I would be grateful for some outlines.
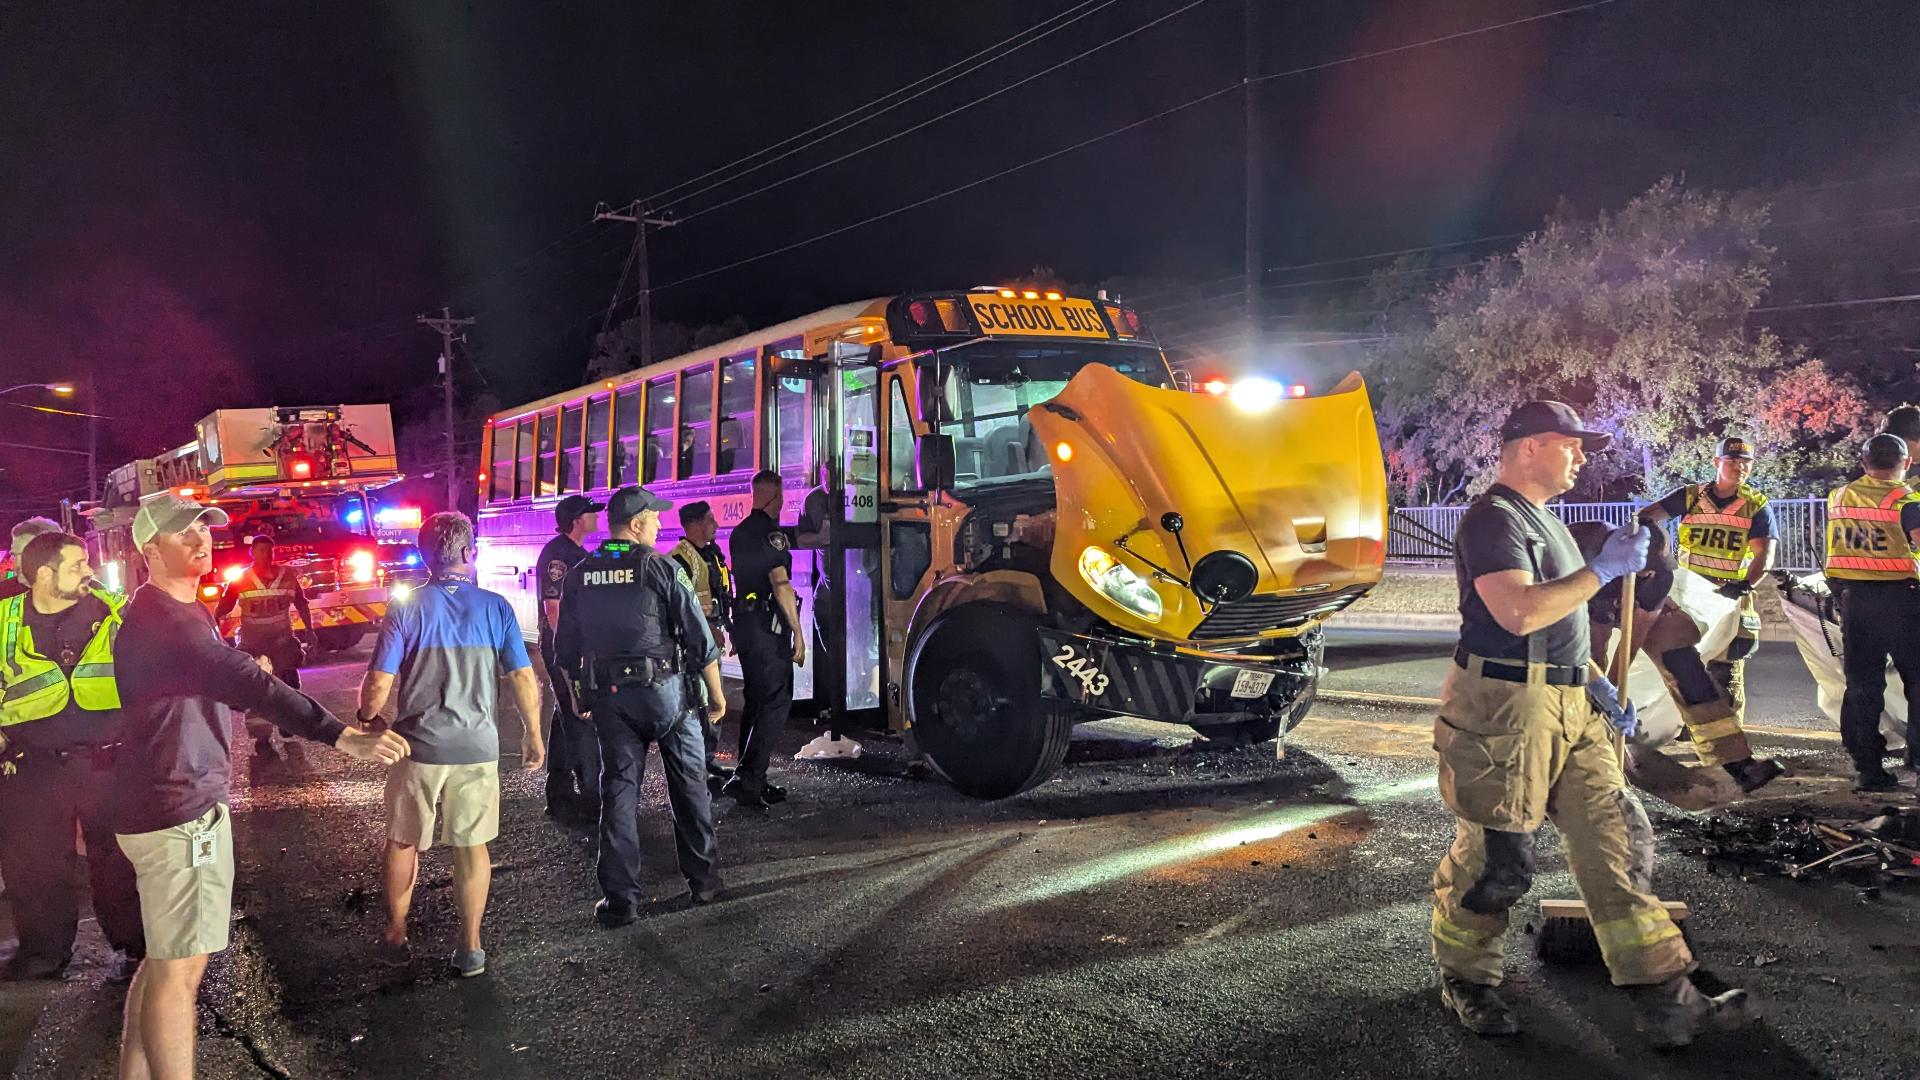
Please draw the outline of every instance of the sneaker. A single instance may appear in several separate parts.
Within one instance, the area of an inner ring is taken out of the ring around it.
[[[1899,790],[1900,785],[1897,778],[1883,768],[1876,771],[1860,773],[1855,784],[1855,791],[1872,792],[1885,792]]]
[[[596,921],[604,928],[612,929],[629,925],[636,921],[637,915],[631,907],[616,905],[604,898],[596,902],[594,912]]]
[[[704,884],[690,881],[689,885],[691,902],[696,905],[705,905],[710,904],[724,897],[724,884],[718,877],[714,877]]]
[[[411,942],[405,938],[396,943],[382,937],[377,940],[374,951],[376,960],[384,965],[400,967],[409,965],[412,960]]]
[[[1688,976],[1679,975],[1657,985],[1628,987],[1639,1008],[1639,1026],[1651,1048],[1658,1049],[1677,1049],[1690,1045],[1696,1037],[1710,1029],[1733,1030],[1751,1023],[1755,1018],[1749,993],[1738,988],[1712,997],[1701,994]]]
[[[1518,1020],[1495,987],[1471,982],[1450,976],[1442,976],[1440,994],[1442,1003],[1454,1013],[1464,1027],[1479,1036],[1506,1036],[1516,1034],[1521,1030]]]
[[[767,803],[780,803],[787,800],[788,794],[785,788],[769,782],[763,782],[761,789],[761,796]]]
[[[486,951],[482,948],[471,950],[455,950],[450,959],[450,966],[453,972],[460,977],[467,978],[478,976],[486,972]]]
[[[1751,758],[1724,764],[1723,768],[1733,777],[1744,793],[1750,794],[1783,775],[1787,770],[1775,760]]]
[[[722,789],[722,794],[732,798],[740,805],[750,808],[763,810],[769,808],[773,801],[767,796],[764,787],[750,787],[737,773],[732,779],[728,780]]]

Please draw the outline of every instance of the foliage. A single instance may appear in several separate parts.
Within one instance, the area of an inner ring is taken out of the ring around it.
[[[1386,276],[1376,275],[1382,337],[1367,361],[1397,496],[1408,501],[1451,501],[1488,481],[1502,416],[1526,399],[1551,398],[1572,403],[1591,427],[1615,434],[1615,449],[1589,462],[1574,498],[1653,497],[1710,471],[1713,442],[1725,434],[1745,434],[1762,451],[1757,477],[1783,495],[1805,473],[1821,473],[1841,463],[1833,445],[1856,434],[1867,412],[1858,388],[1770,332],[1750,326],[1750,317],[1768,288],[1775,251],[1760,239],[1768,208],[1750,196],[1697,192],[1670,178],[1613,212],[1586,221],[1558,212],[1508,254],[1494,256],[1434,288],[1422,313]]]

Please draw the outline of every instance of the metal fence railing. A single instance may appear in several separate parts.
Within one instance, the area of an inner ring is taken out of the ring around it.
[[[1466,506],[1395,507],[1390,520],[1388,558],[1391,562],[1412,563],[1450,562],[1452,558],[1452,541]],[[1795,571],[1816,571],[1823,567],[1826,502],[1822,499],[1773,499],[1768,504],[1774,514],[1775,567]],[[1643,504],[1628,502],[1581,503],[1555,502],[1548,508],[1567,523],[1599,519],[1615,526],[1626,524]]]

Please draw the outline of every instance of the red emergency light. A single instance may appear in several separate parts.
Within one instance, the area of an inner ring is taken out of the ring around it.
[[[1225,395],[1231,388],[1230,382],[1218,377],[1213,377],[1204,381],[1202,388],[1206,393],[1216,396]]]
[[[287,471],[290,478],[298,480],[305,480],[311,478],[314,472],[314,460],[310,454],[302,453],[296,453],[287,458]]]
[[[1307,396],[1308,388],[1303,384],[1293,384],[1290,388],[1290,396],[1299,398]]]

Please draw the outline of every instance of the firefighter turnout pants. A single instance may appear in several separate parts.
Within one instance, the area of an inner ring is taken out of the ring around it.
[[[1751,592],[1742,601],[1740,609],[1741,626],[1724,655],[1708,661],[1697,651],[1702,637],[1698,623],[1671,603],[1662,607],[1642,646],[1664,681],[1679,710],[1695,753],[1703,764],[1712,766],[1747,760],[1753,755],[1744,728],[1744,665],[1758,643],[1758,615]]]
[[[1889,660],[1902,677],[1907,703],[1907,762],[1920,762],[1920,582],[1853,580],[1840,584],[1842,661],[1846,682],[1840,717],[1842,741],[1858,772],[1871,774],[1881,771],[1887,746],[1880,728],[1886,690],[1886,670]]]
[[[134,956],[144,955],[144,938],[134,869],[116,840],[112,823],[114,792],[112,767],[96,762],[92,751],[80,750],[60,756],[35,749],[21,754],[13,772],[0,776],[0,864],[19,941],[18,954],[64,963],[70,957],[78,926],[80,893],[74,827],[77,821],[86,846],[87,877],[94,913],[109,944]]]
[[[1503,977],[1504,937],[1511,907],[1530,889],[1535,865],[1535,832],[1549,819],[1559,828],[1579,893],[1587,905],[1602,953],[1616,986],[1654,984],[1693,970],[1694,960],[1675,923],[1646,886],[1630,831],[1634,812],[1610,725],[1591,703],[1584,687],[1546,684],[1544,664],[1529,665],[1529,682],[1507,682],[1481,675],[1483,659],[1470,656],[1468,668],[1450,669],[1435,730],[1441,795],[1458,820],[1455,841],[1433,876],[1432,951],[1443,973],[1475,984],[1498,985]]]

